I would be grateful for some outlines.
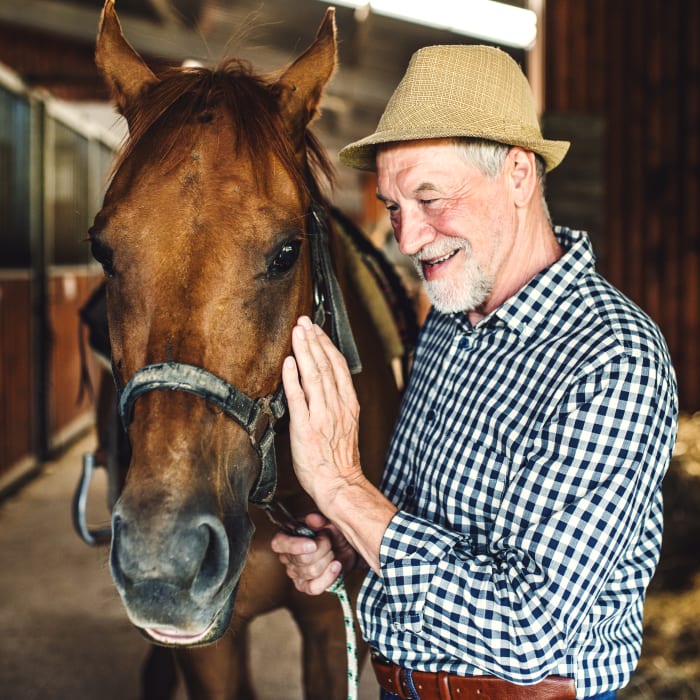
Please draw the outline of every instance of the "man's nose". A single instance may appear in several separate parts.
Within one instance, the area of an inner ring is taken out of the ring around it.
[[[404,255],[410,256],[415,254],[420,251],[423,247],[434,240],[436,235],[435,229],[429,223],[421,212],[402,212],[400,228],[395,233],[399,249]]]

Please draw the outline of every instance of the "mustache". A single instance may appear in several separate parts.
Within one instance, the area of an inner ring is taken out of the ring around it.
[[[460,238],[444,238],[437,241],[427,244],[416,253],[410,256],[413,262],[419,264],[423,261],[436,259],[452,253],[458,250],[464,249],[467,255],[471,255],[471,247],[468,241]]]
[[[427,244],[416,253],[409,256],[421,279],[424,279],[422,265],[423,261],[435,260],[452,254],[460,250],[464,250],[467,258],[471,256],[471,246],[465,239],[459,238],[447,237]]]

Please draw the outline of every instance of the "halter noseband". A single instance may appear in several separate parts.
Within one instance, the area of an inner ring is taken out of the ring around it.
[[[134,401],[142,395],[153,390],[173,390],[191,393],[215,405],[245,430],[260,459],[261,469],[259,478],[249,498],[256,505],[266,506],[272,501],[276,487],[277,474],[274,444],[275,424],[286,412],[286,402],[281,383],[273,394],[253,399],[223,379],[200,367],[178,362],[167,362],[144,366],[136,371],[120,393],[119,411],[125,430],[132,421]],[[341,290],[330,259],[327,220],[319,205],[315,204],[311,206],[310,240],[313,283],[314,323],[323,326],[327,314],[331,318],[331,339],[345,357],[353,374],[361,372],[361,363],[350,325]]]

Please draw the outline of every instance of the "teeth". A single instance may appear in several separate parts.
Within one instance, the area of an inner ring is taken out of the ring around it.
[[[425,260],[421,262],[425,265],[432,266],[442,263],[447,260],[456,254],[459,251],[454,250],[442,257],[431,261],[427,261]]]

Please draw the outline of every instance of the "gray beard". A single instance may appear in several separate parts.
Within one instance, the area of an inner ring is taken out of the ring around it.
[[[471,256],[471,249],[467,241],[459,239],[450,239],[437,244],[428,245],[418,254],[410,256],[423,283],[427,294],[433,306],[442,313],[455,313],[472,311],[478,308],[488,299],[493,287],[493,279],[484,273],[481,267]],[[421,257],[434,259],[453,251],[456,247],[465,250],[462,265],[463,273],[459,278],[443,279],[429,281],[425,280],[421,263]]]

